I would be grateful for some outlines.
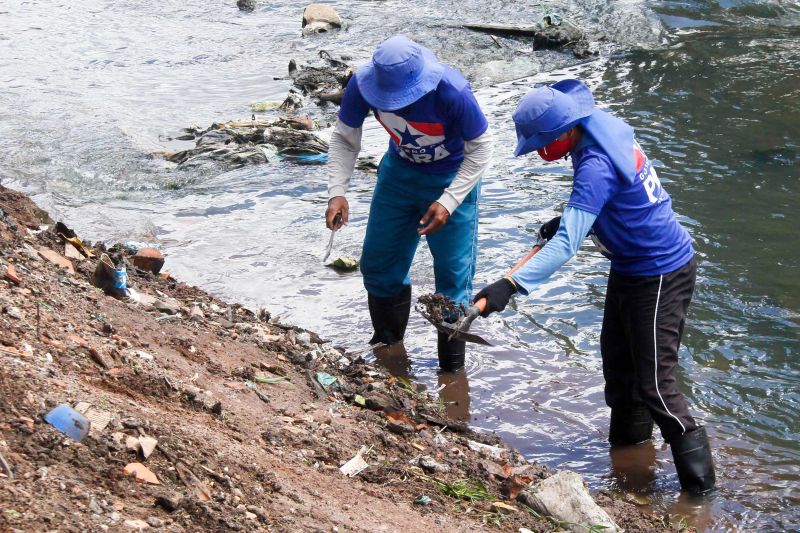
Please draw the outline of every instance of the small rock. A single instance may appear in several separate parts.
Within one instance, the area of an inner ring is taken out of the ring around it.
[[[520,493],[517,499],[542,514],[553,517],[560,522],[569,523],[568,530],[575,532],[584,532],[587,528],[601,526],[604,532],[613,533],[621,530],[603,509],[598,506],[586,488],[582,478],[577,473],[565,470],[533,485]]]
[[[27,244],[23,244],[22,252],[30,259],[36,262],[39,262],[41,258],[36,250],[31,246]]]
[[[21,311],[18,307],[6,307],[4,310],[6,314],[15,319],[20,320],[24,317]]]
[[[164,521],[156,517],[148,517],[146,521],[151,527],[158,528],[162,527],[164,525]]]
[[[127,529],[129,529],[137,531],[141,531],[149,528],[150,527],[147,522],[138,519],[132,520],[134,519],[130,519],[123,522],[123,526]]]
[[[169,512],[173,512],[179,509],[181,505],[182,501],[181,495],[167,496],[162,495],[157,497],[155,503],[156,506],[160,507]]]
[[[311,4],[304,8],[302,26],[304,35],[308,35],[316,33],[325,33],[342,27],[342,19],[332,6],[324,4]]]
[[[171,315],[175,315],[181,311],[181,305],[175,301],[166,301],[153,298],[152,305],[159,311]]]
[[[255,10],[256,4],[255,0],[237,0],[236,4],[240,11],[251,12]]]
[[[189,319],[197,322],[205,320],[205,316],[203,312],[199,306],[193,306],[189,314]]]
[[[154,362],[154,356],[144,351],[139,350],[134,352],[136,356],[146,361],[150,362]]]
[[[312,344],[311,336],[310,333],[306,332],[302,332],[302,333],[297,334],[295,338],[297,342],[309,348]]]
[[[419,458],[418,463],[421,468],[429,473],[433,473],[437,472],[446,473],[450,471],[450,466],[435,461],[432,457],[428,456],[423,456]]]
[[[90,509],[93,513],[98,515],[103,514],[103,510],[102,508],[97,502],[94,498],[90,498],[89,505]]]
[[[365,405],[368,409],[376,411],[389,411],[393,407],[395,402],[387,395],[376,391],[365,396]]]

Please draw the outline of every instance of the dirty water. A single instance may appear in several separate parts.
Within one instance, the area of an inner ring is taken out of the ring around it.
[[[259,306],[354,350],[366,345],[371,331],[360,276],[326,269],[321,261],[329,235],[324,226],[326,167],[303,167],[280,161],[228,171],[178,171],[154,152],[185,149],[192,145],[172,140],[186,126],[250,117],[250,102],[283,100],[292,82],[286,78],[289,59],[309,60],[323,48],[363,63],[380,40],[402,30],[469,75],[497,136],[495,163],[483,184],[477,287],[495,279],[530,249],[536,228],[561,210],[570,191],[570,166],[512,157],[514,137],[509,118],[519,97],[534,84],[580,76],[595,90],[596,99],[634,124],[700,254],[698,285],[687,328],[679,378],[698,418],[709,427],[719,478],[718,494],[702,502],[681,499],[668,448],[660,441],[632,452],[610,455],[598,348],[607,263],[590,244],[546,285],[499,316],[474,324],[476,333],[506,342],[496,347],[469,347],[467,376],[436,376],[435,331],[421,316],[413,316],[407,334],[408,364],[394,356],[389,362],[440,393],[453,414],[503,436],[531,458],[579,471],[594,489],[620,490],[638,502],[709,531],[784,531],[800,529],[799,385],[800,253],[795,245],[797,206],[800,201],[800,10],[789,2],[608,2],[572,0],[562,12],[577,24],[608,33],[597,58],[585,62],[553,51],[532,52],[528,43],[474,33],[452,27],[459,22],[531,23],[555,7],[548,3],[471,2],[430,2],[419,8],[397,0],[371,2],[351,0],[335,4],[347,24],[341,32],[301,38],[299,6],[293,2],[261,2],[253,13],[240,13],[233,2],[183,1],[110,3],[82,0],[61,3],[0,1],[0,177],[5,185],[22,189],[88,239],[156,241],[168,255],[168,271],[228,299]],[[350,188],[351,224],[336,236],[333,256],[359,256],[374,176],[358,172]],[[431,258],[422,244],[412,273],[415,297],[432,291]],[[374,120],[365,124],[365,152],[380,158],[387,136]],[[319,121],[332,120],[335,107],[328,106],[313,115]]]

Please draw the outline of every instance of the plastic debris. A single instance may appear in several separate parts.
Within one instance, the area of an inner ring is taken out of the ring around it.
[[[479,453],[482,455],[487,456],[493,459],[500,460],[509,453],[507,449],[496,446],[493,446],[470,440],[468,440],[467,443],[470,449]]]
[[[492,508],[493,508],[499,511],[519,512],[519,509],[513,506],[500,501],[492,502]]]
[[[338,388],[337,378],[327,373],[323,372],[316,372],[316,379],[322,387],[326,392],[330,389]]]
[[[259,383],[270,384],[274,384],[279,383],[285,381],[290,381],[290,378],[287,376],[282,376],[270,377],[258,374],[254,377],[254,381]]]
[[[74,231],[61,222],[57,222],[55,226],[54,230],[67,244],[65,251],[65,255],[70,254],[66,251],[71,248],[80,253],[80,259],[85,258],[83,257],[93,258],[95,255],[91,249],[84,244]]]
[[[291,149],[286,149],[277,151],[277,155],[282,159],[300,164],[326,164],[328,161],[328,153],[304,153]]]
[[[113,418],[113,415],[109,412],[94,408],[87,402],[80,402],[75,405],[75,410],[85,416],[90,421],[90,433],[94,436],[98,435],[104,431]]]
[[[141,436],[138,440],[142,456],[146,459],[152,454],[158,444],[158,440],[154,438],[145,436]]]
[[[427,506],[431,504],[432,502],[431,498],[429,496],[425,495],[421,495],[415,499],[413,503],[419,505],[423,506]]]
[[[102,289],[106,294],[117,297],[123,297],[128,296],[127,275],[124,265],[118,268],[107,254],[102,254],[100,257],[93,275],[93,284],[97,287]]]
[[[275,109],[281,105],[282,101],[256,101],[250,103],[251,110],[254,112],[263,112]]]
[[[359,261],[353,258],[347,257],[338,257],[331,263],[328,266],[338,271],[346,272],[350,272],[358,270],[359,266]]]
[[[363,454],[367,453],[371,449],[363,445],[355,456],[340,467],[340,471],[347,477],[353,477],[369,467],[369,465],[363,458]]]
[[[354,398],[354,403],[362,407],[366,407],[366,401],[364,397],[362,395],[356,394]]]
[[[137,462],[130,463],[125,466],[123,471],[126,476],[135,476],[137,481],[157,485],[161,484],[155,474],[142,464]]]
[[[91,424],[88,419],[67,404],[61,404],[49,412],[45,417],[45,421],[74,440],[79,442],[89,434]]]

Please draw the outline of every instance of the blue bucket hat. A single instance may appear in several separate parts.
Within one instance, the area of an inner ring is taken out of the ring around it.
[[[583,82],[573,79],[565,79],[550,86],[533,89],[523,97],[513,115],[518,141],[515,151],[515,156],[522,155],[546,146],[575,125],[580,124],[606,153],[619,174],[629,182],[635,180],[636,170],[633,154],[634,133],[632,128],[622,120],[595,107],[593,97],[590,90]]]
[[[444,65],[439,62],[433,52],[402,35],[398,35],[390,38],[382,43],[376,50],[370,63],[360,68],[355,75],[361,95],[372,107],[386,111],[393,111],[409,105],[437,87],[444,73]]]
[[[591,114],[594,108],[594,99],[588,87],[578,80],[566,79],[547,87],[539,87],[527,93],[521,100],[513,115],[518,141],[514,156],[519,156],[544,147]]]

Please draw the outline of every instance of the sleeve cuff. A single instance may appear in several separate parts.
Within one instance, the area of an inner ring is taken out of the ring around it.
[[[447,210],[450,215],[457,209],[460,203],[450,192],[445,191],[436,202],[440,203]]]
[[[527,289],[523,284],[520,279],[516,278],[514,274],[510,276],[516,286],[517,290],[517,292],[525,296],[529,295],[529,291]]]
[[[346,191],[344,187],[340,185],[335,185],[328,188],[328,197],[329,199],[340,196],[345,196]]]

